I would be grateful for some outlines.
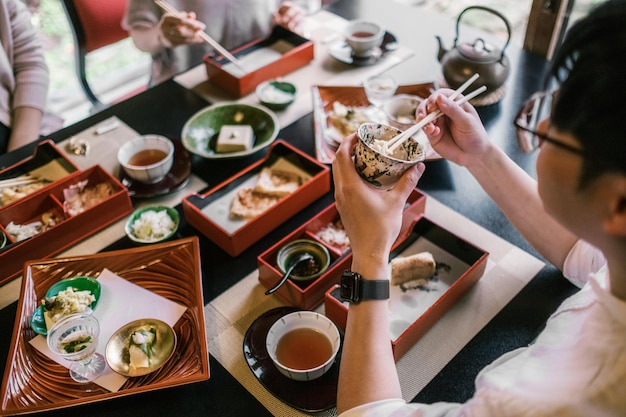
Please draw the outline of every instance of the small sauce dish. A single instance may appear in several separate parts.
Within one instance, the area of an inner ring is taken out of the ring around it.
[[[295,100],[297,89],[295,85],[289,82],[277,80],[271,80],[259,84],[256,89],[256,94],[261,104],[273,110],[282,110],[288,107]]]

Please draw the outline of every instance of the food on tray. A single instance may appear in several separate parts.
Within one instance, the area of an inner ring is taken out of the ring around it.
[[[70,287],[61,291],[57,295],[42,299],[41,302],[44,308],[44,319],[48,330],[61,318],[70,314],[85,312],[96,299],[94,295],[88,290],[76,291]]]
[[[329,245],[334,246],[344,251],[348,249],[350,245],[350,241],[345,230],[343,225],[341,219],[337,219],[336,221],[328,223],[325,227],[321,228],[316,234],[316,237],[323,241]]]
[[[166,210],[148,210],[141,213],[141,215],[135,220],[131,226],[131,233],[140,240],[159,240],[170,234],[176,227],[176,224],[168,214]]]
[[[422,252],[416,254],[404,257],[397,257],[391,260],[391,285],[401,285],[407,282],[417,280],[430,280],[435,274],[437,266],[433,256],[430,252]]]
[[[92,336],[77,336],[75,339],[64,342],[60,344],[62,350],[69,354],[79,352],[88,348],[91,343],[93,343],[93,339]]]
[[[258,193],[279,197],[285,196],[293,192],[300,186],[302,181],[299,175],[293,172],[278,170],[266,167],[261,170],[257,183],[254,188],[254,191]]]
[[[278,202],[282,198],[257,192],[252,188],[241,188],[231,203],[229,215],[231,219],[247,219],[252,218],[260,214]]]
[[[42,180],[23,185],[19,185],[15,186],[0,188],[0,207],[7,205],[24,197],[44,187],[51,182],[43,178]]]
[[[11,222],[5,228],[15,242],[20,241],[36,235],[49,229],[55,226],[61,222],[63,218],[59,216],[53,211],[48,211],[41,215],[41,220],[22,225]]]
[[[252,127],[249,125],[223,125],[220,130],[216,146],[216,151],[222,153],[242,151],[248,150],[252,148],[254,141],[254,135]]]
[[[133,331],[130,336],[128,348],[129,352],[129,367],[135,369],[146,368],[150,368],[150,362],[153,352],[153,347],[156,342],[156,328],[153,326],[142,326]]]
[[[64,202],[64,206],[67,212],[73,216],[79,214],[88,209],[100,203],[115,193],[111,184],[107,182],[103,182],[87,188],[88,180],[83,180],[63,190],[65,200]]]
[[[328,119],[332,127],[334,127],[343,138],[355,132],[362,123],[365,123],[370,121],[365,112],[365,108],[346,106],[335,100],[332,110],[328,113]]]
[[[302,184],[303,180],[297,173],[266,167],[260,171],[255,187],[241,188],[231,203],[229,215],[230,219],[247,219],[252,218],[260,214],[275,204],[282,198],[288,195],[294,191]]]

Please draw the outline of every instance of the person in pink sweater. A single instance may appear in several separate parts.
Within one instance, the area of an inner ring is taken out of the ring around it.
[[[49,70],[45,61],[43,50],[37,30],[31,23],[31,14],[23,3],[19,0],[1,0],[0,5],[0,42],[3,48],[0,52],[0,153],[4,153],[34,141],[40,137],[43,116],[45,112],[46,101],[49,88]]]

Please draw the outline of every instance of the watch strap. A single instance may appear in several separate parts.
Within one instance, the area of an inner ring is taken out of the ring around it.
[[[390,286],[389,280],[370,280],[362,279],[361,284],[360,283],[362,289],[361,296],[361,300],[379,300],[388,299],[390,295]]]

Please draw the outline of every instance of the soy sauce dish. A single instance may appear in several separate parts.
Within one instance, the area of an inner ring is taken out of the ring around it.
[[[136,210],[131,214],[125,226],[125,234],[133,241],[140,244],[148,244],[162,242],[171,238],[176,232],[180,223],[180,217],[178,211],[168,206],[148,206]]]
[[[308,311],[298,311],[286,315],[277,320],[269,329],[266,339],[266,347],[271,360],[279,371],[288,378],[298,381],[308,381],[316,379],[322,376],[332,367],[341,344],[340,334],[335,324],[325,316],[316,312]]]
[[[293,262],[303,253],[308,253],[312,255],[313,259],[309,262],[304,263],[292,271],[290,278],[297,281],[308,281],[316,279],[322,275],[329,267],[331,258],[328,249],[323,245],[313,240],[307,239],[298,239],[284,245],[279,251],[276,259],[279,270],[284,274],[291,267]]]

